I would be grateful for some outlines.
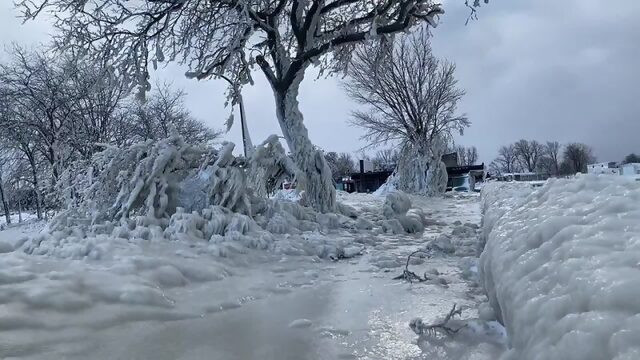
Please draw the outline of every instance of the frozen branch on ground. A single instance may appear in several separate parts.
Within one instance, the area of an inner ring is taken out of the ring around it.
[[[423,253],[429,256],[429,252],[425,250],[417,250],[408,255],[406,263],[405,268],[402,274],[393,278],[393,280],[405,280],[411,283],[416,282],[424,282],[432,279],[428,278],[426,273],[420,276],[413,272],[409,270],[409,266],[411,257],[419,253]]]
[[[463,328],[467,326],[465,325],[454,327],[449,322],[456,316],[461,316],[462,309],[458,307],[455,303],[452,308],[445,318],[441,321],[434,324],[426,325],[421,318],[416,318],[410,321],[409,326],[417,335],[431,335],[433,336],[439,333],[443,333],[449,336],[455,334]]]

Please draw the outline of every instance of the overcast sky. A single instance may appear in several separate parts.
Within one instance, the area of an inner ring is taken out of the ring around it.
[[[640,0],[608,2],[596,0],[493,0],[479,11],[479,19],[465,26],[468,10],[463,6],[464,0],[446,0],[445,4],[447,13],[433,32],[434,53],[457,63],[459,83],[468,92],[460,107],[472,121],[472,127],[458,141],[461,145],[477,145],[482,161],[491,162],[499,146],[521,139],[556,140],[562,143],[577,141],[592,145],[600,161],[617,161],[630,152],[640,153],[640,21]],[[327,150],[354,153],[366,143],[360,140],[361,130],[346,124],[350,111],[356,107],[344,94],[336,78],[316,80],[310,72],[302,85],[300,101],[312,142]],[[224,82],[186,80],[180,66],[171,66],[155,76],[170,81],[188,92],[187,104],[194,115],[212,127],[222,128],[230,110],[224,108]],[[260,74],[256,74],[256,84],[243,90],[251,135],[255,144],[273,133],[281,133],[276,121],[272,92]],[[51,28],[42,22],[21,25],[9,0],[0,5],[0,44],[5,45],[15,42],[29,45],[46,42]],[[226,137],[240,145],[240,128],[236,125]]]

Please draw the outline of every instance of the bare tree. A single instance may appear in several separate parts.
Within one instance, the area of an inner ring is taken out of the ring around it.
[[[640,156],[636,155],[635,153],[632,153],[628,155],[623,159],[622,164],[635,163],[640,163]]]
[[[544,146],[535,140],[528,141],[523,139],[518,141],[514,145],[515,154],[523,169],[529,172],[533,172],[537,169],[538,163],[540,159],[544,153]]]
[[[29,52],[15,46],[12,52],[12,61],[7,64],[0,64],[0,81],[4,86],[15,110],[16,118],[14,123],[22,127],[32,129],[39,140],[35,142],[37,149],[48,162],[54,183],[59,177],[65,144],[64,139],[69,137],[66,133],[73,118],[74,108],[76,104],[70,80],[75,72],[72,62],[65,58],[59,59],[43,53]]]
[[[155,89],[145,101],[136,100],[129,106],[131,114],[122,121],[128,122],[122,126],[128,128],[129,139],[134,141],[155,140],[168,137],[170,133],[170,128],[174,127],[187,143],[208,143],[219,137],[221,133],[211,129],[198,120],[194,118],[186,107],[184,101],[186,94],[183,90],[174,90],[170,84],[165,83],[156,85]]]
[[[108,143],[113,143],[117,127],[122,126],[118,121],[123,110],[123,103],[126,96],[126,87],[117,78],[110,66],[102,66],[98,63],[88,63],[73,58],[75,71],[71,72],[70,77],[71,86],[68,87],[75,102],[65,139],[66,143],[84,159],[88,159],[97,151],[103,149],[97,144]]]
[[[89,4],[84,0],[22,0],[17,3],[23,8],[25,18],[34,18],[44,11],[56,11],[58,28],[64,32],[60,38],[66,47],[76,49],[90,56],[114,61],[124,79],[144,91],[149,89],[149,67],[168,60],[179,59],[190,67],[188,76],[199,79],[214,77],[218,74],[227,74],[237,84],[251,82],[251,69],[256,63],[272,87],[276,104],[276,114],[284,137],[302,174],[299,180],[305,189],[305,202],[324,212],[335,208],[335,193],[329,169],[323,156],[311,143],[298,104],[299,87],[307,68],[313,65],[319,66],[321,71],[330,73],[344,69],[356,45],[372,37],[382,37],[407,30],[421,22],[435,23],[434,17],[443,13],[441,6],[429,0],[315,0],[226,0],[204,1],[197,0],[161,1],[96,0]]]
[[[376,152],[375,156],[371,159],[374,169],[378,170],[387,171],[391,171],[395,168],[398,163],[400,154],[397,150],[393,149],[383,149]]]
[[[574,174],[578,172],[585,173],[587,172],[587,165],[596,161],[596,158],[593,154],[592,148],[585,144],[581,143],[571,143],[566,145],[563,154],[563,162],[561,165],[564,174]]]
[[[545,162],[547,163],[546,170],[549,174],[555,176],[559,175],[560,171],[560,155],[561,145],[556,141],[548,141],[544,147],[544,155],[546,159]]]
[[[518,158],[515,148],[513,144],[501,147],[498,152],[498,156],[492,163],[490,167],[494,172],[498,172],[500,174],[508,173],[512,173],[516,172],[520,170]]]
[[[489,165],[489,169],[488,167],[489,173],[493,176],[499,176],[506,172],[504,172],[501,164],[494,160]]]
[[[6,156],[6,150],[0,148],[0,199],[2,203],[6,224],[11,224],[11,215],[5,190],[4,182],[5,178],[5,172],[8,167],[8,160]]]
[[[14,100],[9,94],[10,92],[4,87],[0,89],[0,141],[2,148],[5,152],[14,152],[23,157],[28,163],[31,176],[28,181],[32,184],[35,194],[35,198],[34,202],[38,219],[42,219],[42,199],[40,185],[40,174],[38,165],[40,160],[38,157],[38,148],[42,148],[42,146],[38,146],[41,139],[35,128],[25,125],[21,120],[19,112],[22,108]]]
[[[38,217],[42,217],[43,197],[41,193],[42,180],[44,171],[48,171],[51,181],[48,188],[52,191],[61,173],[68,164],[78,158],[88,159],[101,148],[96,144],[113,142],[117,118],[126,90],[113,74],[113,69],[98,63],[87,63],[67,54],[56,56],[42,52],[28,51],[16,46],[11,51],[11,61],[0,66],[0,83],[2,87],[2,102],[9,105],[0,109],[0,121],[2,125],[0,136],[16,151],[20,153],[29,166],[31,175],[28,181],[32,184],[36,199],[31,203],[35,203]],[[46,160],[46,164],[40,164],[42,159]]]
[[[345,177],[351,175],[355,169],[355,162],[349,153],[345,153],[330,152],[325,154],[325,157],[334,177],[339,178]]]
[[[469,147],[459,146],[455,149],[458,157],[458,162],[460,165],[469,166],[476,164],[478,160],[478,152],[476,146]]]
[[[453,132],[461,132],[471,124],[466,116],[458,113],[457,104],[466,92],[458,88],[455,76],[455,64],[437,59],[432,53],[427,29],[423,28],[414,34],[402,37],[389,46],[368,47],[359,49],[353,63],[348,70],[349,80],[344,86],[349,96],[357,102],[365,106],[365,110],[354,112],[351,120],[352,124],[365,129],[364,139],[372,145],[384,144],[390,142],[400,142],[404,149],[402,157],[409,166],[404,166],[402,158],[398,167],[400,186],[403,190],[413,192],[443,192],[446,185],[446,169],[441,159]]]

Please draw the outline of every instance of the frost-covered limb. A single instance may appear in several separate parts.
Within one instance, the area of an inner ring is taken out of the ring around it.
[[[393,278],[393,280],[405,280],[411,283],[415,281],[420,282],[424,282],[430,280],[425,272],[424,276],[420,276],[413,272],[409,270],[409,266],[412,255],[413,256],[420,253],[426,254],[428,256],[431,254],[425,250],[417,250],[408,255],[404,270],[402,274]]]
[[[181,136],[174,132],[168,138],[157,141],[148,141],[121,148],[109,146],[102,151],[94,155],[90,161],[77,162],[63,173],[59,186],[60,191],[64,196],[67,210],[82,218],[90,218],[92,223],[98,223],[128,218],[131,213],[157,218],[168,218],[175,210],[176,205],[177,183],[187,175],[190,170],[199,168],[209,151],[207,148],[185,144]]]
[[[438,333],[443,333],[448,336],[458,333],[463,328],[467,325],[453,326],[450,322],[456,316],[461,316],[462,312],[462,309],[457,307],[455,303],[452,308],[443,320],[439,322],[430,325],[424,324],[422,318],[417,318],[410,321],[409,326],[417,335],[435,335]]]
[[[281,187],[282,183],[287,179],[294,180],[298,171],[292,160],[286,153],[277,136],[272,134],[261,144],[256,147],[250,158],[251,168],[250,182],[255,191],[256,195],[265,197]]]
[[[218,158],[210,170],[212,174],[209,192],[210,204],[222,206],[235,212],[247,215],[252,215],[251,204],[247,187],[247,175],[244,168],[236,165],[236,160],[232,153],[235,145],[232,143],[226,143],[218,154]]]

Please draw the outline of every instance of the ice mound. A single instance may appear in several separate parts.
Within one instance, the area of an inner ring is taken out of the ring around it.
[[[382,222],[382,227],[385,232],[390,232],[394,234],[409,233],[418,233],[423,231],[425,227],[426,219],[421,209],[412,207],[411,199],[408,195],[401,191],[395,191],[387,194],[382,210],[382,214],[387,220]]]
[[[551,180],[538,190],[510,184],[488,184],[483,191],[482,199],[484,214],[483,233],[487,241],[480,260],[480,277],[497,318],[505,325],[510,339],[510,349],[502,359],[640,359],[640,194],[640,184],[613,177],[581,176],[574,179]]]

